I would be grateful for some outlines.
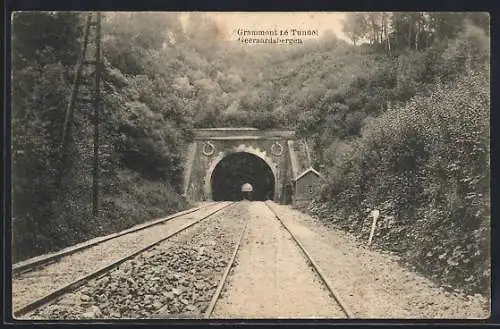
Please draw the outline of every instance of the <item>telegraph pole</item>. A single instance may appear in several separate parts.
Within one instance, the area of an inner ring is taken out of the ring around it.
[[[93,114],[94,131],[93,138],[93,174],[92,197],[92,211],[94,216],[97,216],[99,211],[99,130],[100,118],[101,96],[100,84],[102,67],[101,58],[101,14],[99,11],[96,15],[96,19],[95,26],[96,24],[95,45],[95,94]]]

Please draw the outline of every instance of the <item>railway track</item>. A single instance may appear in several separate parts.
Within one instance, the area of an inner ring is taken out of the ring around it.
[[[202,207],[193,212],[183,213],[178,216],[169,217],[161,223],[153,223],[162,225],[151,225],[139,230],[133,228],[124,232],[129,234],[122,234],[106,241],[59,258],[53,263],[47,263],[39,268],[19,274],[13,276],[12,283],[13,309],[16,310],[33,300],[40,298],[59,287],[64,286],[89,273],[95,271],[113,261],[126,256],[141,246],[146,246],[184,226],[186,222],[191,222],[201,216],[209,214],[225,203],[215,203],[206,207]]]
[[[63,302],[65,297],[86,289],[86,299],[95,294],[100,306],[110,302],[115,310],[105,311],[104,315],[94,313],[95,317],[88,317],[86,319],[127,318],[127,314],[120,305],[128,304],[127,298],[131,296],[126,288],[108,291],[108,287],[113,286],[113,282],[138,281],[143,280],[149,284],[155,280],[175,282],[175,288],[159,287],[164,292],[160,301],[149,302],[152,298],[148,291],[151,286],[146,284],[135,290],[140,296],[134,302],[145,300],[134,306],[137,310],[132,318],[158,318],[162,319],[175,318],[212,318],[214,310],[228,281],[229,275],[234,265],[249,222],[246,218],[238,213],[233,218],[225,219],[226,224],[221,224],[215,215],[235,203],[226,203],[198,219],[188,223],[171,233],[152,243],[135,250],[131,253],[75,280],[68,284],[25,305],[14,312],[16,319],[35,314],[44,307]],[[335,290],[321,269],[303,244],[268,201],[262,205],[268,208],[279,223],[289,234],[310,267],[319,278],[326,289],[346,318],[351,318],[353,313]],[[200,258],[207,243],[213,246],[226,245],[224,254],[230,257],[221,257],[219,253],[207,258]],[[158,257],[166,269],[146,275],[144,280],[140,277],[134,277],[138,272],[137,268],[141,269],[158,267]],[[190,240],[171,241],[190,228],[196,229],[200,227]],[[113,278],[113,271],[124,272],[121,277]],[[172,268],[177,268],[177,264],[182,264],[183,269],[176,269],[177,273],[169,272]],[[197,284],[210,276],[210,280],[205,280],[201,288]],[[202,272],[207,267],[213,275]],[[127,297],[110,300],[122,294]],[[199,225],[203,219],[214,218]],[[216,237],[213,241],[206,242],[207,238]],[[224,226],[233,227],[229,233]],[[169,242],[170,246],[158,247]],[[143,308],[150,311],[142,314]],[[169,249],[177,249],[172,254]],[[185,280],[194,282],[186,284]],[[196,272],[201,275],[195,278]],[[201,232],[207,232],[205,237]],[[85,288],[92,283],[91,288]],[[176,252],[182,256],[177,257]],[[236,224],[226,225],[233,222]],[[201,228],[202,224],[207,226]],[[191,275],[191,279],[186,278]]]
[[[164,223],[169,220],[175,218],[203,209],[211,208],[208,213],[193,221],[187,223],[176,229],[172,232],[163,236],[155,241],[139,248],[116,260],[114,260],[96,270],[86,274],[69,283],[62,286],[41,297],[31,301],[23,306],[14,310],[14,317],[19,318],[27,315],[45,305],[52,303],[62,296],[76,290],[91,280],[99,277],[115,268],[121,264],[129,260],[163,242],[175,236],[193,226],[225,209],[235,204],[231,202],[226,203],[211,205],[204,207],[200,207],[151,223],[144,227],[128,231],[112,237],[106,240],[112,239],[123,235],[130,234],[142,229]],[[94,244],[90,244],[77,250],[81,250],[103,242],[100,241]],[[56,255],[55,259],[61,259],[62,255]],[[40,262],[38,264],[33,267],[39,266]],[[44,260],[46,265],[48,261]],[[72,253],[77,252],[72,250]]]
[[[306,262],[310,266],[326,288],[330,296],[346,318],[352,318],[353,313],[342,299],[339,293],[335,290],[318,264],[307,250],[304,245],[297,236],[290,228],[270,204],[270,202],[264,202],[265,205],[272,213],[281,226],[286,230],[304,257]],[[237,245],[234,250],[231,260],[226,269],[225,273],[221,279],[219,286],[211,301],[210,305],[206,310],[204,316],[206,318],[211,318],[216,305],[219,300],[222,291],[228,280],[228,274],[233,266],[241,243],[247,227],[248,225],[248,220],[240,234]]]
[[[275,217],[290,235],[303,254],[308,263],[314,270],[328,290],[332,298],[333,298],[347,318],[352,318],[353,313],[347,305],[345,301],[341,298],[339,293],[335,290],[325,274],[318,264],[312,257],[298,237],[293,232],[285,222],[276,211],[270,204],[270,202],[265,202],[265,204]]]

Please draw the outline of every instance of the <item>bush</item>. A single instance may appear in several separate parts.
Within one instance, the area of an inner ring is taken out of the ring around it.
[[[474,291],[487,292],[489,281],[489,245],[489,107],[489,83],[487,74],[471,73],[446,86],[436,85],[433,93],[428,97],[414,97],[405,108],[392,110],[370,121],[363,127],[362,136],[354,147],[335,163],[329,185],[324,189],[322,198],[329,201],[330,207],[346,215],[352,221],[364,220],[366,216],[365,209],[381,209],[384,219],[379,224],[381,228],[379,242],[390,249],[404,252],[410,260],[416,263],[440,280],[443,284]]]

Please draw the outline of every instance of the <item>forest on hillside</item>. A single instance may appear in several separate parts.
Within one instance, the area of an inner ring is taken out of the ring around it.
[[[487,294],[490,280],[489,247],[490,210],[489,187],[490,44],[489,17],[488,13],[441,13],[437,12],[351,13],[346,16],[343,29],[352,42],[345,42],[330,32],[293,47],[245,46],[221,38],[218,25],[203,13],[182,14],[170,12],[104,13],[102,23],[103,75],[102,140],[101,207],[98,217],[91,214],[91,110],[83,105],[75,111],[75,135],[72,142],[69,168],[61,184],[58,178],[61,163],[60,144],[65,114],[82,40],[85,13],[67,12],[27,12],[14,14],[12,24],[12,136],[13,258],[17,261],[101,235],[117,231],[143,221],[177,211],[188,206],[181,194],[183,151],[192,137],[191,129],[202,127],[249,126],[262,129],[289,128],[306,140],[313,151],[315,165],[327,178],[321,193],[309,209],[315,215],[363,237],[367,209],[381,209],[382,218],[375,241],[379,247],[396,252],[444,285]]]

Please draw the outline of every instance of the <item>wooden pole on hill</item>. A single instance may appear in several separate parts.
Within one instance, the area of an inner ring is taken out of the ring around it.
[[[92,208],[94,217],[98,215],[99,205],[99,134],[100,112],[100,106],[101,98],[100,89],[101,71],[102,67],[101,58],[101,13],[98,12],[96,16],[96,32],[95,67],[95,100],[93,117],[94,121],[93,152],[93,189]]]

